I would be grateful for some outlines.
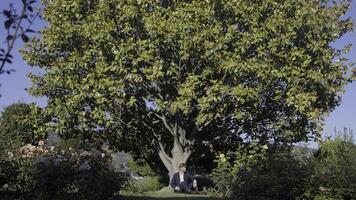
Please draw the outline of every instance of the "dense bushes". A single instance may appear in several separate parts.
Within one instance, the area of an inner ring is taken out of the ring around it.
[[[215,184],[215,189],[217,194],[235,199],[261,199],[265,200],[270,199],[345,199],[356,199],[356,146],[348,134],[342,138],[338,137],[333,141],[329,140],[322,142],[319,150],[315,152],[303,152],[302,148],[295,147],[292,151],[272,146],[252,149],[245,151],[238,150],[237,153],[228,156],[220,154],[216,160],[217,166],[212,173],[212,177]]]
[[[120,190],[125,180],[119,173],[115,172],[111,165],[110,158],[103,152],[93,148],[88,147],[88,150],[82,149],[72,149],[74,148],[63,149],[56,147],[45,147],[41,141],[39,146],[34,146],[30,144],[26,145],[18,150],[13,149],[11,156],[1,158],[0,163],[0,174],[1,178],[0,195],[6,199],[107,199]]]
[[[356,199],[356,147],[350,134],[345,134],[342,136],[337,137],[334,141],[328,140],[322,143],[319,150],[316,154],[315,159],[309,164],[312,166],[313,172],[307,190],[302,199],[343,199],[347,200]]]
[[[248,169],[241,169],[238,173],[237,179],[233,184],[232,192],[231,196],[235,199],[247,200],[262,199],[293,199],[303,194],[304,185],[307,181],[307,178],[309,174],[307,164],[301,160],[295,159],[292,154],[287,151],[280,151],[278,152],[269,152],[265,159],[259,159]]]
[[[231,157],[227,157],[223,154],[220,154],[217,159],[216,161],[217,167],[212,171],[211,176],[215,186],[213,189],[213,193],[214,193],[219,196],[230,196],[232,191],[231,192],[233,181],[234,183],[237,177],[236,174],[237,174],[238,168],[236,164],[236,161],[232,162],[230,160],[226,160],[230,158]]]
[[[258,146],[244,151],[240,149],[235,154],[228,156],[220,154],[217,160],[217,168],[213,170],[212,177],[215,184],[215,188],[218,195],[232,197],[235,199],[291,199],[291,196],[301,195],[303,191],[303,185],[305,181],[306,165],[304,161],[295,159],[287,150],[283,150],[275,147],[268,147],[267,145],[260,148]]]
[[[148,192],[154,191],[158,191],[162,186],[160,182],[160,178],[157,176],[146,176],[142,179],[136,180],[131,180],[125,184],[125,185],[121,192],[123,194],[134,194]]]
[[[137,159],[129,158],[128,161],[128,166],[130,169],[132,171],[137,173],[141,176],[155,176],[156,173],[154,171],[148,164],[144,159]]]
[[[109,199],[115,193],[130,194],[141,193],[159,190],[164,185],[162,180],[148,164],[142,159],[130,159],[128,164],[131,170],[138,173],[144,179],[128,181],[112,168],[110,156],[100,148],[100,142],[96,144],[75,139],[63,140],[56,146],[47,146],[32,134],[33,129],[32,125],[22,120],[20,113],[25,113],[28,106],[20,104],[9,108],[3,114],[0,119],[0,199]],[[219,154],[216,160],[216,167],[210,175],[215,184],[213,192],[219,196],[230,197],[237,200],[254,199],[258,200],[277,199],[297,199],[316,200],[333,199],[347,200],[356,199],[356,146],[349,132],[332,140],[321,141],[319,150],[315,152],[308,151],[304,148],[295,148],[289,149],[271,145],[259,146],[250,145],[250,149],[242,148],[233,153],[227,154]],[[198,186],[202,186],[200,179]],[[24,141],[29,144],[23,145]]]
[[[128,165],[130,169],[132,172],[136,172],[138,175],[142,176],[142,179],[138,179],[138,180],[133,179],[127,182],[124,187],[120,192],[120,193],[125,194],[131,194],[148,192],[155,191],[159,190],[163,185],[162,184],[162,178],[156,174],[150,166],[142,159],[137,159],[129,158],[128,161]]]

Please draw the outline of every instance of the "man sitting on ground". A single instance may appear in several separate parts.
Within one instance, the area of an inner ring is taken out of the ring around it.
[[[170,183],[171,186],[174,190],[174,192],[189,193],[193,192],[191,191],[196,191],[198,190],[197,186],[197,182],[193,177],[193,176],[186,172],[187,168],[186,164],[185,163],[181,163],[179,166],[179,172],[175,173]]]

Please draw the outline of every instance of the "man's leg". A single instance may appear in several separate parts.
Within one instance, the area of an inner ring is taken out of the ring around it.
[[[193,190],[193,182],[190,182],[187,187],[188,187],[189,190]]]
[[[180,192],[187,192],[187,193],[191,192],[191,190],[185,182],[181,182],[183,183],[180,183],[179,188],[180,186]]]

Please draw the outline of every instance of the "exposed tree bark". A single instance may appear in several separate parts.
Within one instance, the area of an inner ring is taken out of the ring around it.
[[[192,152],[192,151],[187,148],[184,148],[180,142],[177,136],[175,136],[174,139],[173,147],[171,151],[171,157],[167,155],[167,154],[163,148],[163,147],[164,146],[160,147],[159,155],[161,159],[168,171],[169,179],[170,181],[172,178],[174,173],[176,173],[179,169],[179,164],[182,163],[186,163],[188,160]]]
[[[190,146],[188,146],[193,144],[193,141],[190,140],[186,138],[186,131],[181,125],[180,127],[176,121],[173,126],[168,123],[166,118],[165,116],[155,115],[158,117],[162,120],[163,123],[166,128],[171,134],[173,137],[173,146],[171,150],[171,154],[169,155],[166,151],[165,147],[164,146],[160,141],[159,144],[159,156],[164,165],[168,171],[169,179],[170,182],[172,178],[174,173],[176,173],[179,169],[179,164],[182,163],[186,163],[188,160],[192,152]]]

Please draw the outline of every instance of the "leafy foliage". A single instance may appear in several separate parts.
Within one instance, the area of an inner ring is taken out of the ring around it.
[[[158,191],[162,186],[160,182],[160,178],[157,176],[146,176],[142,179],[138,180],[132,180],[128,181],[120,192],[122,194],[138,194],[147,192]]]
[[[242,169],[249,170],[259,162],[266,159],[266,155],[267,145],[262,148],[256,145],[256,143],[249,146],[249,148],[240,148],[235,152],[227,155],[223,154],[219,154],[215,160],[216,166],[212,171],[211,176],[215,186],[215,193],[219,196],[228,197],[232,195],[232,191],[234,184],[238,181],[240,173]]]
[[[1,179],[0,192],[2,198],[9,199],[108,199],[124,185],[125,179],[122,175],[114,171],[110,163],[110,159],[104,153],[94,149],[89,150],[62,149],[53,146],[49,147],[40,146],[35,146],[28,144],[20,148],[9,150],[13,156],[2,157],[0,161],[0,173]]]
[[[302,195],[305,188],[304,186],[307,182],[310,175],[310,170],[308,166],[308,160],[301,160],[297,159],[298,155],[292,154],[290,150],[274,146],[263,149],[254,148],[248,151],[240,151],[231,157],[220,156],[217,161],[218,165],[212,174],[213,180],[216,186],[216,192],[221,196],[230,197],[233,199],[295,199]]]
[[[133,158],[129,158],[128,161],[128,167],[129,167],[131,171],[133,171],[137,173],[141,176],[154,176],[155,174],[154,170],[147,164],[145,160],[141,159],[135,160]]]
[[[37,106],[33,104],[15,103],[5,108],[0,117],[0,137],[5,140],[9,141],[13,140],[18,141],[24,143],[34,143],[40,139],[45,138],[45,132],[41,128],[45,122],[45,117],[41,113],[42,109]],[[6,144],[5,142],[1,144]]]
[[[313,163],[311,163],[313,168],[313,175],[310,179],[309,187],[305,194],[304,199],[356,199],[356,146],[353,142],[352,134],[345,132],[345,135],[340,135],[334,140],[328,139],[322,142],[319,150],[316,155]]]
[[[230,196],[232,188],[232,184],[235,182],[236,178],[237,170],[238,170],[236,165],[232,166],[225,156],[224,154],[220,154],[216,161],[217,165],[215,169],[213,171],[211,175],[213,181],[215,186],[214,190],[213,190],[216,195],[221,196],[226,196],[224,197]]]
[[[96,1],[76,0],[45,1],[44,19],[50,24],[42,33],[41,38],[28,44],[23,53],[24,58],[30,64],[47,70],[44,75],[30,75],[33,85],[29,92],[36,96],[46,96],[49,100],[44,112],[55,119],[50,128],[67,137],[84,136],[94,134],[107,140],[113,146],[149,158],[158,154],[168,170],[173,173],[175,166],[168,163],[185,162],[197,148],[225,152],[235,148],[245,141],[255,140],[262,145],[271,142],[287,144],[319,137],[320,123],[325,115],[337,106],[344,86],[349,80],[347,73],[351,66],[342,54],[348,49],[334,49],[329,45],[352,29],[352,20],[342,18],[350,4],[349,0],[329,4],[325,1],[267,0],[263,1],[231,0],[206,1],[196,0],[183,1],[117,0]]]
[[[276,152],[268,154],[265,160],[261,160],[259,161],[249,169],[240,171],[238,178],[233,187],[232,198],[237,199],[295,199],[304,193],[304,186],[306,183],[310,174],[307,161],[297,160],[290,152],[281,152]]]
[[[235,155],[221,155],[216,159],[217,167],[213,170],[212,177],[215,184],[215,193],[221,196],[230,197],[234,199],[311,199],[315,200],[328,199],[338,199],[342,200],[355,199],[356,184],[355,171],[356,145],[353,143],[352,132],[346,132],[342,135],[338,135],[335,140],[328,139],[321,142],[319,150],[313,151],[298,147],[292,149],[288,149],[273,146],[263,149],[254,148],[248,151],[239,150]]]

